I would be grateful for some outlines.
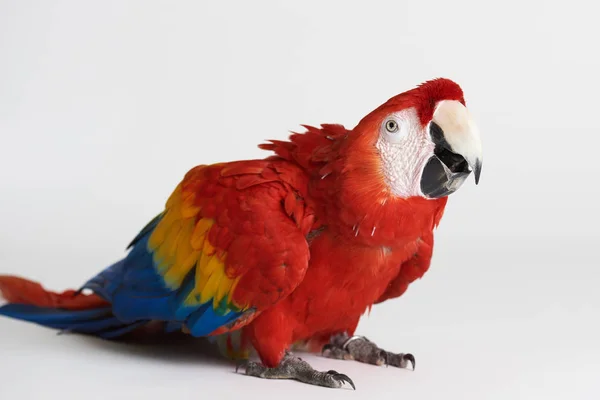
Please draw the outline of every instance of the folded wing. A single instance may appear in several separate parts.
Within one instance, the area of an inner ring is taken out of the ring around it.
[[[269,161],[257,160],[197,167],[190,171],[168,200],[164,211],[150,222],[131,243],[131,250],[127,257],[103,271],[84,285],[112,303],[113,313],[121,321],[161,320],[166,322],[169,330],[183,329],[195,336],[206,336],[240,328],[264,310],[287,296],[301,281],[308,265],[309,251],[305,237],[313,223],[313,215],[302,196],[306,182],[302,171],[282,161]]]

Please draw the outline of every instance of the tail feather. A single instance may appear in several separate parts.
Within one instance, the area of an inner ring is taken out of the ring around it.
[[[96,295],[84,295],[72,290],[68,290],[62,293],[51,292],[44,289],[41,284],[29,280],[14,276],[6,276],[0,275],[0,296],[10,303],[28,304],[43,307],[62,308],[70,310],[83,310],[93,308],[97,308],[111,305],[107,301]]]
[[[107,339],[113,339],[134,331],[141,327],[145,326],[149,321],[143,320],[132,323],[127,324],[123,324],[119,327],[112,329],[108,329],[96,332],[95,335],[102,338]]]
[[[0,276],[0,295],[9,303],[0,307],[0,315],[34,323],[51,328],[69,332],[89,334],[105,338],[114,338],[132,331],[149,321],[136,321],[132,323],[125,323],[119,320],[113,315],[110,303],[95,294],[88,295],[69,290],[62,293],[56,293],[47,291],[38,283],[14,276]]]

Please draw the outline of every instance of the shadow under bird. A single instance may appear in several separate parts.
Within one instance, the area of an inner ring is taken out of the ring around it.
[[[0,290],[7,303],[0,308],[0,314],[64,331],[113,339],[132,334],[144,334],[152,326],[164,332],[184,332],[195,337],[212,337],[228,357],[238,360],[246,375],[264,378],[291,379],[332,388],[355,384],[347,375],[334,371],[317,371],[291,352],[297,348],[317,352],[326,357],[415,369],[414,355],[387,351],[354,332],[362,315],[375,304],[401,296],[411,283],[426,273],[432,258],[434,230],[442,217],[449,195],[459,189],[471,173],[478,184],[482,165],[482,152],[479,132],[465,104],[462,88],[450,79],[433,79],[395,96],[365,116],[352,130],[336,124],[324,124],[319,127],[304,126],[305,132],[292,134],[287,141],[273,140],[259,147],[272,152],[267,158],[196,166],[188,172],[170,196],[163,211],[148,223],[133,240],[126,256],[87,281],[80,289],[57,293],[45,290],[40,284],[14,276],[0,276]],[[250,352],[255,352],[260,360],[249,361]]]

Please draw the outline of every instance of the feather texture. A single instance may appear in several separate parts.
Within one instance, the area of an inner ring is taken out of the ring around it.
[[[93,295],[76,295],[73,291],[57,294],[46,291],[37,284],[14,277],[0,277],[0,290],[10,304],[0,307],[1,314],[51,327],[113,338],[136,329],[151,321],[163,321],[166,332],[181,330],[195,336],[213,336],[230,357],[246,356],[249,346],[254,347],[266,366],[276,366],[293,343],[300,343],[317,350],[333,334],[343,332],[353,334],[360,318],[372,305],[401,295],[428,270],[432,254],[434,229],[440,222],[448,198],[432,200],[419,197],[401,198],[391,192],[383,176],[381,158],[375,145],[383,118],[390,112],[414,108],[422,124],[428,123],[438,101],[444,99],[464,101],[461,88],[449,80],[437,79],[394,97],[367,115],[352,130],[336,124],[324,124],[319,127],[305,126],[305,132],[292,134],[288,141],[274,140],[259,146],[275,153],[264,160],[252,160],[197,166],[189,171],[167,200],[164,210],[147,224],[132,241],[127,255],[89,280],[83,287],[93,291]]]
[[[285,173],[290,174],[293,169],[287,168],[273,169],[273,162],[258,161],[197,167],[189,172],[167,201],[165,210],[141,231],[133,242],[132,250],[123,261],[109,268],[83,286],[95,291],[111,302],[116,316],[123,321],[160,320],[169,322],[171,330],[178,323],[194,336],[206,336],[218,329],[240,328],[234,322],[243,315],[243,324],[250,321],[249,315],[257,314],[289,293],[300,281],[308,263],[308,249],[303,233],[299,231],[297,223],[275,205],[286,200],[294,189],[285,182]],[[290,274],[272,273],[285,264],[289,266]],[[256,283],[273,289],[256,292]],[[270,233],[268,238],[256,236],[257,231]],[[264,255],[278,247],[282,248],[270,257]],[[284,240],[280,234],[286,234],[294,240]],[[304,205],[294,203],[294,209]],[[249,197],[239,196],[244,193]]]

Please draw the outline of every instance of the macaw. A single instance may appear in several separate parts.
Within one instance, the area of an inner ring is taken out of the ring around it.
[[[39,284],[16,276],[0,276],[0,292],[8,303],[0,308],[0,314],[64,331],[91,335],[113,340],[158,322],[164,332],[183,332],[196,337],[216,338],[227,355],[238,360],[246,375],[271,379],[293,379],[310,384],[336,388],[355,383],[347,375],[334,371],[318,371],[292,353],[298,348],[321,353],[325,357],[415,369],[415,357],[410,353],[394,353],[382,349],[365,337],[354,334],[360,319],[373,305],[401,296],[412,282],[422,277],[430,267],[434,242],[434,230],[441,220],[449,195],[460,188],[472,171],[478,185],[483,162],[480,134],[466,105],[461,87],[450,79],[436,78],[394,96],[365,116],[352,130],[338,124],[304,125],[304,132],[291,134],[288,140],[272,140],[258,146],[273,153],[265,158],[196,166],[188,172],[170,195],[162,212],[152,219],[130,243],[126,256],[95,275],[78,289],[57,293],[46,290]],[[250,351],[257,353],[259,360],[249,361]]]

